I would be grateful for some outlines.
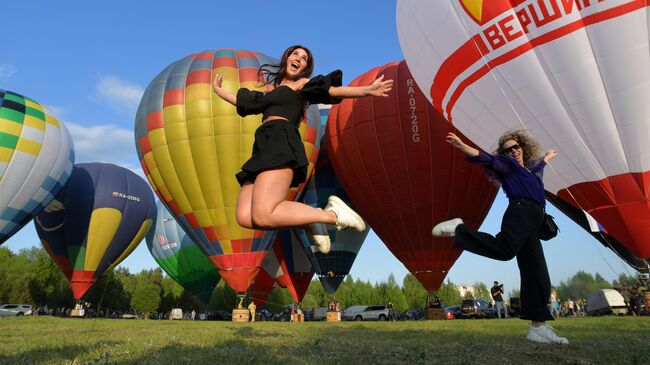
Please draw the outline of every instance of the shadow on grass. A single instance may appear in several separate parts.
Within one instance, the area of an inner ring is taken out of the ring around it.
[[[0,365],[9,364],[13,365],[20,364],[67,363],[65,364],[76,363],[75,360],[87,357],[90,345],[67,345],[65,346],[58,346],[51,348],[42,347],[35,349],[31,349],[11,355],[0,355]],[[104,359],[108,360],[110,357],[110,352],[106,351],[91,360],[92,364],[101,364],[105,363]],[[109,348],[118,344],[117,342],[103,342],[99,345],[105,348]],[[32,342],[38,346],[38,339]]]

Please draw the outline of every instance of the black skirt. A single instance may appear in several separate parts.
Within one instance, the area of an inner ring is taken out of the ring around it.
[[[253,182],[259,173],[268,170],[285,167],[293,169],[294,175],[291,183],[291,187],[296,187],[306,180],[308,166],[308,162],[305,149],[298,130],[294,123],[284,120],[273,120],[264,123],[256,129],[252,155],[250,159],[243,164],[242,171],[236,174],[236,178],[241,186],[248,181]]]

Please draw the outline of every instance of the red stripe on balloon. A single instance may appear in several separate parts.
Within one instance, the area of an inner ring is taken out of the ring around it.
[[[232,57],[221,56],[214,59],[212,65],[213,69],[215,68],[224,67],[228,67],[237,68],[237,61],[236,59]]]
[[[147,114],[146,119],[147,132],[148,131],[150,132],[156,129],[162,128],[164,127],[163,116],[162,111],[155,111]]]
[[[444,109],[451,123],[452,121],[451,112],[455,104],[466,88],[487,74],[490,70],[515,58],[541,45],[552,41],[582,28],[627,14],[645,7],[650,6],[645,0],[637,0],[587,16],[531,40],[492,60],[461,82],[453,92],[447,105]],[[473,64],[480,59],[472,49],[485,47],[482,40],[477,44],[477,35],[461,46],[465,53],[454,52],[443,64],[447,64],[445,69],[441,67],[434,78],[430,93],[434,105],[439,110],[443,110],[442,105],[444,97],[448,94],[451,83],[444,81],[439,89],[435,81],[441,80],[456,79]],[[452,65],[461,64],[465,68],[457,68]],[[475,59],[472,63],[468,65],[470,59]]]
[[[254,82],[259,81],[258,78],[258,70],[254,68],[240,68],[239,71],[239,76],[240,82]]]
[[[186,219],[192,228],[195,229],[200,227],[199,223],[196,217],[193,212],[189,212],[191,213],[187,213],[183,214]]]
[[[152,151],[151,145],[147,135],[144,135],[144,136],[140,138],[139,142],[143,157],[144,157],[144,155]],[[141,160],[143,167],[146,164],[143,158],[142,162]]]
[[[168,90],[164,93],[163,102],[163,108],[168,106],[184,104],[184,88],[177,88]]]
[[[205,83],[210,84],[211,82],[211,71],[209,70],[195,70],[187,74],[186,85],[190,85],[198,83],[207,84]]]

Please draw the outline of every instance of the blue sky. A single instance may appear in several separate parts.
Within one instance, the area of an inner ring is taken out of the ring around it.
[[[142,173],[134,146],[133,131],[135,113],[142,93],[150,81],[167,65],[189,54],[209,49],[230,48],[255,50],[277,58],[288,45],[303,44],[314,52],[316,74],[342,68],[345,84],[376,66],[403,59],[397,37],[395,19],[395,0],[267,1],[167,1],[163,0],[63,1],[7,1],[0,8],[4,33],[0,49],[0,88],[26,95],[47,106],[57,118],[65,123],[73,135],[77,162],[101,161],[118,164]],[[633,270],[574,223],[551,207],[548,211],[556,217],[562,233],[544,246],[552,282],[557,284],[580,270],[601,274],[610,281],[622,273],[632,274]],[[506,284],[506,292],[519,286],[519,276],[515,260],[500,263],[465,252],[447,275],[455,283],[491,282],[495,279]],[[354,277],[372,281],[385,280],[391,272],[400,283],[407,271],[374,234],[370,233],[351,272]],[[136,271],[157,266],[143,242],[121,265]],[[40,243],[31,223],[3,245],[14,251]],[[500,193],[482,228],[486,232],[497,233],[506,203],[504,193]]]

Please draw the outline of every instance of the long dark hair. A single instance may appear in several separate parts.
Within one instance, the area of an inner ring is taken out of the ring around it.
[[[281,58],[279,65],[275,64],[264,64],[259,68],[258,73],[260,75],[265,76],[265,84],[272,84],[277,87],[287,75],[287,58],[297,49],[303,49],[307,54],[307,65],[304,71],[297,76],[300,78],[309,78],[313,72],[314,64],[312,53],[308,48],[300,45],[293,45],[285,50]]]

